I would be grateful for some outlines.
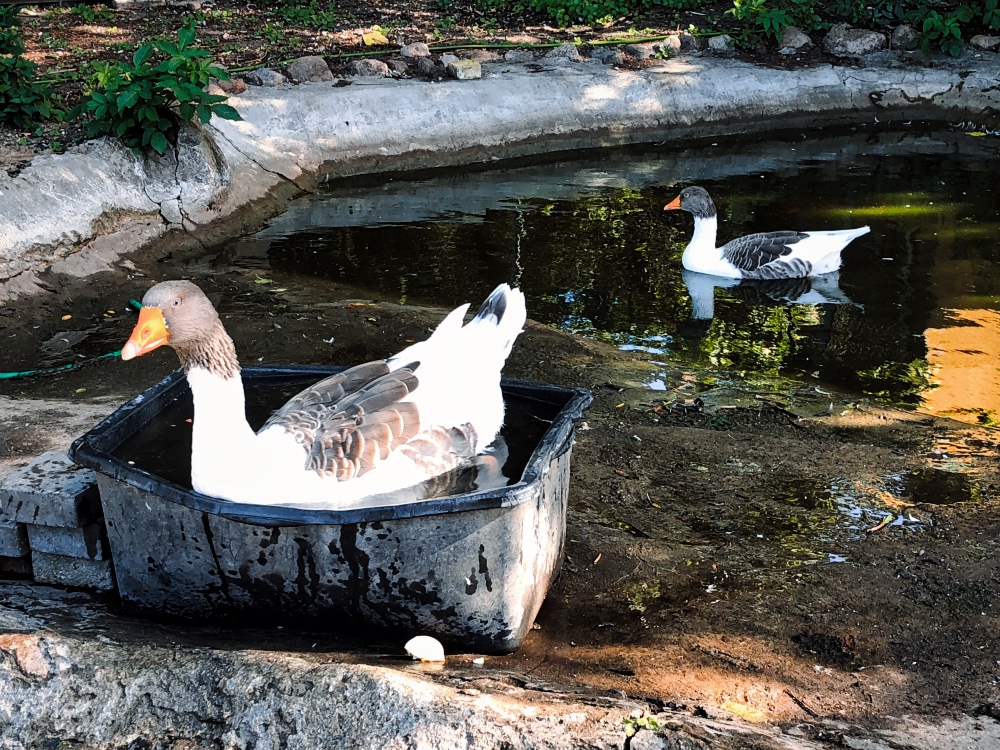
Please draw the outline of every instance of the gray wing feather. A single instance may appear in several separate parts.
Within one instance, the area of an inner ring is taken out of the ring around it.
[[[732,240],[721,248],[723,257],[736,267],[742,270],[746,278],[774,278],[779,276],[760,272],[769,264],[774,263],[784,266],[795,261],[783,261],[782,258],[790,253],[796,243],[808,236],[804,233],[792,231],[773,232],[752,234]]]
[[[323,475],[334,475],[341,481],[363,475],[420,432],[420,414],[415,404],[402,400],[418,386],[418,378],[410,368],[401,368],[390,372],[384,360],[360,365],[312,385],[294,397],[268,419],[260,431],[279,425],[288,432],[305,451],[305,468]]]

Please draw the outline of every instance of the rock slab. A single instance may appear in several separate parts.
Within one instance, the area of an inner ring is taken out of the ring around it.
[[[862,57],[887,48],[888,40],[885,34],[861,29],[854,29],[845,23],[833,26],[824,39],[823,46],[827,52],[837,57],[852,58]]]

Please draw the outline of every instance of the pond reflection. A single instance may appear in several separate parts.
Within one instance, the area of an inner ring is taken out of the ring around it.
[[[994,364],[1000,349],[1000,230],[997,212],[998,140],[939,130],[934,132],[870,133],[796,138],[763,143],[723,143],[683,150],[652,148],[589,153],[575,158],[503,169],[434,173],[427,179],[344,184],[295,202],[264,230],[228,247],[225,259],[242,266],[363,288],[369,294],[402,303],[418,301],[450,306],[482,297],[500,281],[517,281],[528,295],[532,319],[659,358],[751,374],[805,376],[970,420],[991,422],[1000,411],[1000,377]],[[839,275],[766,285],[682,273],[680,256],[690,234],[689,217],[665,215],[661,206],[683,186],[694,183],[708,187],[719,207],[720,242],[747,233],[783,229],[842,229],[867,222],[873,231],[848,246]]]

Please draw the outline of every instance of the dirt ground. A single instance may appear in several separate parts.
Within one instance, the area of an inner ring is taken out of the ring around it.
[[[507,657],[487,657],[486,666],[543,692],[549,684],[646,701],[655,707],[803,726],[820,739],[836,740],[817,724],[826,718],[875,727],[884,716],[920,715],[927,721],[962,715],[1000,718],[1000,655],[997,648],[1000,526],[997,462],[999,435],[994,431],[864,402],[805,382],[762,392],[751,383],[727,380],[671,363],[666,392],[646,391],[635,384],[652,365],[615,349],[531,323],[509,362],[508,375],[593,389],[595,398],[574,450],[567,555],[563,569],[522,649]],[[186,274],[202,284],[217,303],[244,361],[351,364],[392,353],[433,325],[442,311],[380,302],[359,290],[308,286],[300,278],[276,276],[263,286],[251,273],[216,270],[212,256],[195,260],[166,256],[125,260],[120,271],[83,281],[62,280],[51,296],[0,309],[5,371],[65,361],[66,351],[53,356],[50,343],[74,331],[86,332],[73,351],[86,357],[121,346],[135,320],[124,304],[157,280]],[[92,419],[152,384],[177,365],[171,351],[129,362],[107,359],[52,376],[0,381],[0,473],[48,447],[62,447]],[[376,660],[388,647],[309,636],[320,658]],[[90,601],[125,642],[150,637],[147,625],[114,614],[114,605],[98,598]],[[184,626],[154,632],[227,649],[238,645],[240,635]],[[274,649],[304,650],[297,635],[276,635]]]

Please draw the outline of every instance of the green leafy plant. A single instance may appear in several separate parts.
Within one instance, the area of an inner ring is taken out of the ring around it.
[[[767,0],[734,0],[734,6],[725,12],[736,20],[746,24],[743,30],[737,37],[739,43],[743,46],[758,46],[762,37],[769,37],[780,43],[784,29],[793,24],[792,16],[786,9],[768,6]]]
[[[630,717],[623,720],[623,731],[627,737],[632,737],[641,730],[658,731],[661,727],[656,719],[651,716],[641,716],[639,717]]]
[[[61,120],[65,113],[54,104],[50,90],[36,79],[37,65],[23,57],[25,49],[16,18],[17,8],[8,7],[0,8],[0,124],[13,127],[22,131],[34,129],[39,121],[49,119]]]
[[[998,7],[998,0],[987,0],[983,3],[982,10],[982,19],[983,25],[992,31],[1000,30],[1000,7]]]
[[[283,19],[290,23],[305,27],[328,31],[336,28],[339,19],[337,14],[328,7],[324,7],[318,0],[311,0],[308,5],[296,5],[293,0],[288,0],[279,8],[279,13]]]
[[[974,12],[971,7],[964,5],[944,16],[935,10],[928,11],[922,22],[919,44],[924,54],[930,54],[932,46],[938,48],[942,51],[953,56],[958,56],[962,48],[962,35],[961,24],[966,23],[973,18]]]
[[[285,30],[280,24],[266,23],[260,31],[260,35],[265,39],[272,43],[277,43],[285,39]]]
[[[114,13],[102,5],[93,6],[84,4],[80,4],[70,9],[71,13],[78,16],[86,22],[92,24],[99,21],[103,22],[112,20],[114,17]]]
[[[73,113],[89,115],[88,136],[110,135],[120,139],[137,153],[152,150],[162,155],[176,136],[180,126],[197,118],[206,124],[213,114],[228,120],[241,120],[237,110],[224,103],[226,96],[209,94],[206,90],[211,77],[229,81],[228,73],[213,64],[205,50],[195,47],[194,25],[188,24],[177,31],[176,42],[159,40],[141,45],[134,54],[131,62],[94,62],[85,98]]]

